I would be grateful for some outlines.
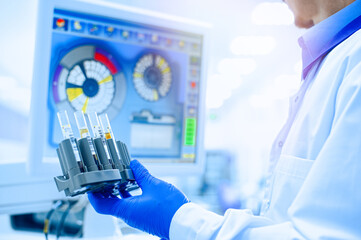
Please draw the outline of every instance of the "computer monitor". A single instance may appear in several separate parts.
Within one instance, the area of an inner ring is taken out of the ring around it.
[[[75,111],[108,113],[115,137],[127,144],[132,158],[140,159],[152,173],[158,176],[168,176],[201,173],[203,166],[203,139],[205,87],[208,34],[209,26],[195,21],[125,6],[112,2],[96,0],[39,0],[36,42],[32,88],[29,158],[25,166],[6,166],[8,173],[14,174],[17,181],[16,188],[3,185],[0,189],[16,195],[0,198],[0,210],[23,190],[32,192],[31,203],[38,204],[64,195],[57,193],[52,178],[61,172],[55,149],[62,138],[56,115],[58,111],[67,110],[74,130],[76,125],[72,116]],[[16,209],[16,205],[12,205],[11,209]],[[22,176],[16,177],[20,172]],[[26,185],[20,186],[26,181]]]

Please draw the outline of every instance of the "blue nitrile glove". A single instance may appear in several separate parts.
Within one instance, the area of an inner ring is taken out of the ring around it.
[[[169,230],[172,218],[176,212],[181,206],[189,201],[182,192],[172,185],[168,183],[156,178],[149,174],[148,170],[136,160],[130,162],[130,166],[133,172],[135,179],[142,190],[142,195],[136,196],[132,196],[128,193],[122,193],[123,200],[109,193],[89,193],[88,196],[90,202],[94,208],[98,213],[111,215],[123,219],[128,225],[157,236],[169,239]]]

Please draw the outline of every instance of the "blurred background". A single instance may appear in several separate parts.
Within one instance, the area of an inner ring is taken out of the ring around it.
[[[126,5],[206,22],[212,25],[211,36],[211,47],[207,49],[209,58],[207,84],[205,139],[205,148],[207,156],[206,170],[203,176],[191,176],[181,180],[171,179],[196,202],[200,203],[221,214],[227,207],[249,207],[257,214],[267,167],[268,156],[272,142],[287,117],[288,97],[297,89],[300,82],[301,62],[301,53],[296,39],[304,32],[293,25],[293,16],[287,6],[280,0],[225,0],[221,1],[211,0],[187,0],[179,1],[157,0],[150,1],[140,0],[108,0]],[[3,149],[12,149],[14,155],[11,162],[26,162],[28,139],[32,73],[35,41],[36,7],[37,0],[21,0],[7,1],[1,0],[0,5],[0,27],[1,31],[0,48],[0,166],[10,160],[2,156]]]

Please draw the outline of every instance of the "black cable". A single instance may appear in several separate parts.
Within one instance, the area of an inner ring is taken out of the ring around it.
[[[58,240],[61,235],[61,233],[63,229],[65,220],[67,216],[76,202],[69,202],[69,204],[67,208],[64,212],[61,217],[61,219],[57,227],[56,238]]]
[[[44,226],[43,230],[45,237],[46,240],[48,240],[48,235],[50,227],[50,221],[53,214],[57,209],[63,205],[63,202],[59,200],[54,203],[51,209],[47,214],[44,220]]]

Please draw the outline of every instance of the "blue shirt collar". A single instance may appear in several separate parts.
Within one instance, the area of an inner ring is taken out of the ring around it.
[[[299,44],[302,49],[303,71],[303,78],[306,77],[314,62],[324,56],[334,48],[358,30],[361,29],[361,0],[356,0],[356,1],[338,12],[309,29],[299,40]]]

